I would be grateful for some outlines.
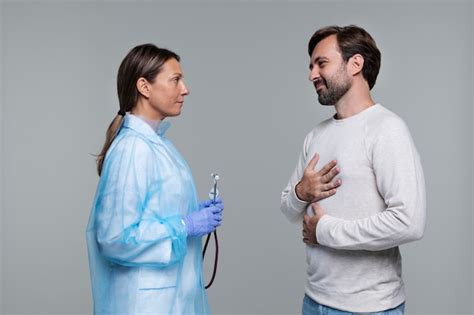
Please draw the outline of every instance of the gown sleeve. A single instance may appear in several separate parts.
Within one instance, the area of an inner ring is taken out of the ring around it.
[[[182,220],[182,216],[168,209],[147,209],[161,204],[149,201],[159,197],[163,189],[159,174],[157,156],[147,142],[139,137],[128,136],[120,140],[110,151],[104,163],[104,170],[101,176],[98,196],[96,200],[96,215],[95,220],[97,241],[99,250],[106,259],[117,264],[128,266],[166,267],[181,261],[186,253],[186,242],[187,234]]]

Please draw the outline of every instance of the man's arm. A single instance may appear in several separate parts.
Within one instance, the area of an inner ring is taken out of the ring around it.
[[[336,193],[336,189],[341,185],[340,179],[333,180],[336,175],[339,174],[339,168],[335,166],[338,163],[334,160],[326,164],[321,170],[317,171],[316,167],[319,160],[319,155],[315,154],[306,166],[306,158],[307,154],[306,145],[307,140],[306,138],[303,150],[300,156],[296,167],[292,175],[288,184],[282,193],[281,200],[281,210],[291,222],[295,222],[302,219],[304,211],[310,202],[315,202],[333,195]]]
[[[341,219],[328,215],[323,215],[317,223],[316,235],[318,244],[337,249],[360,250],[367,250],[376,251],[394,247],[412,241],[420,239],[423,235],[426,218],[426,202],[424,177],[420,159],[408,130],[404,123],[397,121],[384,127],[384,131],[379,135],[370,152],[372,157],[373,167],[378,189],[386,204],[386,208],[376,215],[370,217],[352,221]]]

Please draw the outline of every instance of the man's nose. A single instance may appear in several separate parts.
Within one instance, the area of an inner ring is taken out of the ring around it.
[[[312,69],[311,68],[309,75],[309,80],[313,82],[320,77],[319,72],[320,71],[317,71],[316,67]]]

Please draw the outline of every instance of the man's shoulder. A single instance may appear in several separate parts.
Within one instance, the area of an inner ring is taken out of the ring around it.
[[[377,133],[389,133],[407,129],[406,123],[404,121],[400,116],[385,107],[379,104],[377,110],[373,112],[373,114],[368,116],[366,122],[369,129]]]
[[[368,144],[379,144],[387,142],[392,142],[401,140],[406,141],[412,137],[408,127],[403,119],[399,115],[384,107],[380,106],[366,121],[366,140]]]
[[[332,118],[328,118],[318,123],[309,133],[308,131],[307,137],[313,137],[318,134],[325,130],[332,120]]]

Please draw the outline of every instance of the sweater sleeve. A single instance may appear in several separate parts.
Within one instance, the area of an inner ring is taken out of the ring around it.
[[[280,208],[283,213],[288,219],[289,221],[294,222],[301,221],[303,217],[303,214],[308,205],[308,203],[299,199],[296,194],[295,189],[296,184],[300,181],[303,175],[306,164],[307,156],[307,149],[308,135],[305,139],[302,152],[299,157],[296,167],[286,187],[282,192],[281,197],[281,203]]]
[[[402,121],[393,119],[383,125],[383,129],[377,135],[368,153],[371,157],[378,190],[385,203],[386,207],[373,216],[356,220],[345,220],[328,215],[324,215],[318,223],[316,233],[318,242],[322,245],[337,249],[377,251],[395,247],[405,243],[420,239],[424,232],[426,217],[426,202],[424,177],[420,159],[407,127]]]

